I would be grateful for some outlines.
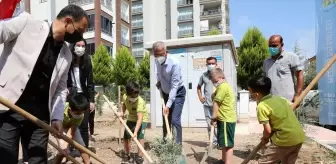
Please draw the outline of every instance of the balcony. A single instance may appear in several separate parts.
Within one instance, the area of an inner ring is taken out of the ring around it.
[[[143,42],[143,36],[133,36],[132,39],[132,43],[139,43]]]
[[[177,6],[180,7],[188,7],[193,5],[193,4],[192,0],[178,0],[177,2]]]
[[[178,21],[179,23],[184,22],[194,21],[193,20],[193,14],[189,14],[187,15],[182,15],[178,16]]]
[[[181,38],[193,37],[193,29],[189,29],[191,30],[179,30],[178,33],[178,37]]]
[[[121,40],[121,44],[125,46],[130,47],[130,44],[129,39],[125,38],[122,37]]]
[[[200,4],[205,4],[212,3],[221,4],[222,2],[222,0],[199,0]]]
[[[142,7],[138,7],[136,8],[132,8],[132,15],[138,15],[143,13],[143,8]]]
[[[208,36],[209,34],[209,32],[214,33],[219,33],[217,34],[211,34],[214,35],[218,35],[222,34],[222,31],[219,27],[215,26],[211,26],[213,27],[209,30],[202,30],[200,33],[201,36]],[[213,31],[215,32],[212,32]]]
[[[69,0],[69,4],[74,4],[80,6],[91,4],[95,3],[94,2],[94,0]]]
[[[222,16],[222,10],[220,9],[211,9],[209,10],[204,10],[204,11],[200,13],[201,20],[210,19],[215,20],[219,20],[217,21],[221,20]]]
[[[144,55],[144,51],[141,47],[141,49],[133,49],[132,51],[132,55],[135,57],[143,57]]]
[[[132,21],[132,29],[138,29],[143,27],[143,21],[139,21],[135,22]]]

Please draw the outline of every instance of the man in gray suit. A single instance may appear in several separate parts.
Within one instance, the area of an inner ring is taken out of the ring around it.
[[[28,13],[23,13],[13,18],[0,21],[0,53],[0,95],[17,105],[46,123],[51,123],[52,127],[58,130],[59,134],[62,133],[62,124],[64,108],[67,94],[67,80],[70,64],[72,60],[72,55],[66,42],[70,43],[74,43],[80,40],[88,25],[88,17],[85,11],[81,8],[75,5],[69,5],[61,10],[56,19],[50,27],[46,21],[34,20]],[[49,132],[41,128],[20,115],[4,106],[0,105],[0,155],[1,163],[14,164],[18,164],[18,151],[20,138],[23,149],[27,154],[29,164],[47,164],[47,148]]]

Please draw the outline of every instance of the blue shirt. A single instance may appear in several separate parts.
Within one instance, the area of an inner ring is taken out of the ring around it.
[[[161,66],[156,60],[155,65],[156,63],[157,73],[157,80],[160,82],[162,91],[167,94],[169,94],[169,98],[166,105],[170,109],[176,97],[177,91],[182,85],[183,87],[183,82],[181,74],[181,67],[179,62],[176,58],[169,55],[167,55],[167,58],[165,62]]]

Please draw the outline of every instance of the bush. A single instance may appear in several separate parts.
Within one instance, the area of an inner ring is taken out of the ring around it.
[[[220,35],[221,33],[222,32],[218,29],[214,27],[210,28],[212,29],[207,33],[208,36],[215,35]]]
[[[185,160],[183,155],[181,155],[182,153],[182,146],[176,143],[174,140],[166,139],[166,141],[162,138],[156,138],[152,144],[150,146],[151,149],[150,152],[152,154],[156,157],[153,159],[155,163],[160,164],[179,164]]]
[[[320,107],[319,92],[317,91],[311,91],[311,92],[307,94],[307,95],[303,101],[295,112],[297,117],[299,121],[302,125],[305,131],[306,130],[307,130],[305,126],[303,125],[308,124],[315,125],[319,125],[319,115]]]

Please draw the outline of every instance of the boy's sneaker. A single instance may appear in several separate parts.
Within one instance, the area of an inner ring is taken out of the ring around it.
[[[224,164],[226,163],[222,160],[219,160],[214,163],[215,164]]]
[[[121,163],[123,164],[134,163],[134,162],[131,157],[130,154],[125,154],[123,158]]]
[[[138,164],[143,164],[144,163],[144,159],[142,157],[138,156],[137,156],[135,160],[135,163]]]

